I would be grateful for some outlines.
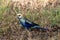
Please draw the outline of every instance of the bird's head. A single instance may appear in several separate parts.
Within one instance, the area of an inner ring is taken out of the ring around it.
[[[19,18],[22,18],[23,17],[22,14],[17,14],[18,19]]]

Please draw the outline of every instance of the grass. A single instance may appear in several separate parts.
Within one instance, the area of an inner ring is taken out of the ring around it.
[[[5,0],[0,0],[0,21],[2,19],[3,13],[5,13],[9,8],[8,9],[8,4],[9,0],[7,3],[7,5],[5,1]]]
[[[1,34],[5,33],[4,32],[3,26],[1,26],[1,24],[5,25],[2,23],[1,22],[4,21],[3,18],[5,16],[3,16],[6,11],[8,10],[8,6],[4,4],[3,0],[0,0],[0,35]],[[5,19],[7,19],[6,17]],[[7,23],[7,22],[6,21],[6,23]],[[5,28],[5,27],[4,26],[4,28]]]
[[[25,15],[25,17],[32,21],[34,21],[36,23],[40,24],[41,26],[52,25],[50,26],[54,25],[58,25],[59,27],[60,21],[60,7],[50,8],[51,9],[47,8],[49,9],[45,8],[40,9],[42,10],[39,9],[35,9],[31,10],[28,6],[27,4],[24,8],[24,10],[22,6],[20,10],[18,7],[19,6],[15,7],[15,12],[19,13],[19,12]]]
[[[22,35],[19,34],[21,34],[25,33],[22,31],[26,31],[18,26],[21,25],[17,23],[19,23],[17,18],[15,12],[17,13],[22,13],[23,14],[24,12],[24,17],[25,17],[30,20],[38,24],[43,27],[47,26],[48,25],[50,26],[48,27],[55,25],[56,25],[60,26],[60,7],[48,9],[46,8],[42,8],[41,10],[39,9],[34,9],[32,10],[26,7],[24,8],[26,9],[20,9],[17,7],[15,7],[15,11],[14,13],[13,10],[12,11],[11,6],[8,6],[0,5],[0,35],[4,34],[5,32],[6,36],[9,35],[9,38],[13,36],[14,35],[16,35],[17,32],[17,36],[18,35],[20,35],[20,36],[17,37],[20,37]],[[14,8],[13,6],[12,8]],[[6,11],[6,15],[5,13]],[[27,36],[27,33],[26,34]],[[33,35],[32,34],[32,36],[33,36]],[[16,36],[14,36],[14,37],[15,37]],[[37,36],[36,35],[36,37],[37,37]],[[39,37],[40,39],[40,36]],[[14,39],[14,38],[13,37],[13,39]]]
[[[0,20],[1,20],[4,12],[6,11],[7,7],[0,7]]]
[[[52,25],[57,25],[60,24],[60,10],[59,10],[60,8],[59,9],[56,8],[56,9],[54,8],[46,10],[46,9],[43,9],[43,10],[38,12],[38,11],[33,11],[33,12],[29,11],[26,12],[26,16],[29,19],[33,21],[37,21],[37,23],[41,25],[42,24],[42,26],[45,25],[47,23],[47,24],[52,26]],[[38,20],[38,21],[37,21]]]
[[[0,34],[1,36],[4,32],[0,27]]]
[[[33,22],[40,24],[42,26],[49,25],[53,26],[51,25],[59,25],[60,23],[60,7],[48,9],[46,8],[42,8],[41,10],[37,9],[32,10],[25,7],[24,11],[23,9],[19,9],[18,7],[15,7],[15,12],[20,13],[18,12],[23,13],[25,13],[25,17],[31,20],[31,21],[35,21]],[[2,13],[3,15],[2,11],[3,13],[6,9],[10,10],[6,7],[1,7],[0,10],[1,8],[0,18],[2,18]],[[7,20],[7,21],[12,19],[10,18],[14,16],[12,16],[10,17],[10,16],[6,18]]]

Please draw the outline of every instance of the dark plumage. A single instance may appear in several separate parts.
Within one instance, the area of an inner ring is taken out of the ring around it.
[[[18,14],[17,13],[18,17],[20,24],[22,24],[23,27],[29,30],[30,29],[38,29],[45,30],[49,30],[47,28],[43,28],[37,24],[33,22],[32,22],[29,20],[25,18],[20,14]]]

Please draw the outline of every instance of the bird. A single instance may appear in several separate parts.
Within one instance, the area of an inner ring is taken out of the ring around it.
[[[21,25],[28,30],[30,29],[34,29],[45,30],[50,30],[48,28],[44,28],[39,25],[38,24],[31,21],[25,17],[21,14],[19,14],[21,13],[17,14],[17,17],[19,21],[19,24],[23,24]]]

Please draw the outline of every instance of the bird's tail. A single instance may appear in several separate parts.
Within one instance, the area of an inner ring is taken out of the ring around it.
[[[49,29],[47,28],[42,28],[44,29],[42,30],[49,31]]]
[[[45,31],[49,31],[49,29],[47,28],[43,28],[38,26],[35,26],[31,28],[34,29]]]

